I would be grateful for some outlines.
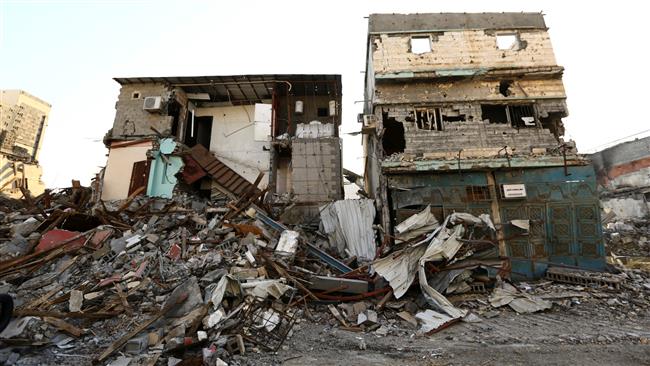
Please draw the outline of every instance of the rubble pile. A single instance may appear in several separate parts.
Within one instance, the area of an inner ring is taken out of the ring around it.
[[[15,300],[14,319],[0,335],[4,348],[0,353],[0,360],[6,364],[43,352],[65,364],[174,364],[181,361],[213,365],[238,364],[251,353],[279,351],[297,323],[305,321],[324,323],[354,332],[374,332],[377,336],[431,334],[459,321],[477,322],[505,311],[528,313],[548,310],[581,299],[581,295],[548,296],[549,283],[516,286],[506,280],[510,275],[510,261],[498,256],[494,225],[489,216],[455,213],[438,222],[428,207],[396,226],[395,246],[377,245],[372,224],[374,209],[370,200],[340,200],[321,209],[321,226],[297,225],[290,228],[274,218],[253,189],[234,200],[213,200],[178,191],[171,200],[134,194],[125,201],[103,202],[94,199],[93,190],[77,185],[69,189],[47,192],[40,197],[1,201],[0,293],[9,293]],[[586,284],[562,284],[571,294],[592,289],[594,294],[614,282],[626,290],[624,298],[612,296],[616,306],[628,305],[631,312],[647,309],[650,283],[641,270],[620,275],[605,283],[588,279]],[[553,279],[557,282],[578,278],[570,271]]]
[[[650,257],[650,219],[638,219],[620,220],[609,222],[604,225],[604,230],[606,241],[606,248],[608,252],[615,256],[636,257]]]

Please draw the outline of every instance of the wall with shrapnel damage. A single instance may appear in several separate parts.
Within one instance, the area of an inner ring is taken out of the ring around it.
[[[381,132],[392,121],[403,125],[395,129],[387,128],[383,133],[399,142],[401,137],[395,137],[403,128],[404,154],[428,154],[433,159],[438,152],[467,150],[461,157],[489,157],[508,145],[508,150],[521,154],[557,153],[564,134],[561,118],[568,115],[565,90],[561,78],[563,69],[557,66],[549,36],[545,29],[520,29],[505,30],[477,29],[454,29],[429,32],[403,30],[398,33],[369,35],[370,55],[366,69],[373,74],[366,80],[367,98],[372,101],[371,113],[375,116],[377,132]],[[508,106],[525,110],[524,115],[518,116],[508,110],[506,120],[499,120],[483,108],[508,108]],[[418,111],[428,110],[438,114],[435,128],[416,122]],[[430,51],[416,54],[411,47],[412,38],[429,38]],[[500,49],[497,40],[500,35],[512,35],[515,41],[510,49]],[[522,123],[521,117],[535,118],[533,123]],[[429,29],[435,29],[437,25],[431,24]]]
[[[161,83],[144,83],[142,84],[130,84],[122,86],[116,104],[116,114],[112,131],[112,138],[119,139],[138,138],[155,135],[152,127],[161,133],[170,132],[172,127],[173,117],[167,114],[167,106],[172,96],[171,92],[167,86]],[[155,97],[158,96],[162,98],[162,108],[160,112],[150,112],[143,109],[145,97]]]
[[[431,41],[431,52],[419,54],[411,53],[410,34],[404,34],[395,35],[383,34],[371,38],[373,49],[373,66],[376,74],[389,73],[429,71],[439,69],[480,68],[502,68],[544,66],[557,65],[548,33],[543,30],[519,30],[515,32],[519,38],[518,45],[513,49],[502,50],[497,47],[496,32],[487,30],[461,30],[427,33],[417,33],[418,37],[429,36]]]

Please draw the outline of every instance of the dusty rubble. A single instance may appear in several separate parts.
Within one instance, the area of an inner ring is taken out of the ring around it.
[[[644,316],[649,309],[650,280],[643,270],[626,270],[618,274],[594,274],[559,268],[546,280],[534,283],[510,283],[509,260],[497,256],[491,217],[456,213],[438,222],[428,208],[397,226],[399,245],[376,245],[372,225],[352,231],[345,217],[345,205],[364,211],[363,199],[331,207],[322,217],[329,228],[300,225],[288,227],[271,217],[274,210],[251,198],[252,191],[233,201],[213,201],[180,191],[170,200],[134,195],[125,201],[93,203],[93,190],[77,185],[70,188],[20,200],[2,200],[0,292],[12,294],[16,301],[15,319],[0,336],[3,347],[0,358],[5,364],[34,364],[42,356],[61,364],[153,365],[158,364],[245,364],[264,357],[263,353],[286,350],[285,341],[303,324],[322,324],[345,331],[374,334],[379,337],[427,336],[459,322],[478,323],[507,312],[565,311],[593,299],[629,318]],[[362,246],[355,239],[355,235],[370,239]]]
[[[611,222],[604,225],[604,229],[606,240],[606,247],[609,252],[617,256],[646,257],[650,256],[650,221],[641,219],[634,219],[632,220],[623,220]]]

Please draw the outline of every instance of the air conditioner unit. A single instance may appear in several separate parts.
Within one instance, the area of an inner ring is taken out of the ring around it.
[[[152,97],[145,97],[144,100],[143,108],[145,111],[152,112],[159,112],[162,106],[162,98],[159,96],[154,96]]]

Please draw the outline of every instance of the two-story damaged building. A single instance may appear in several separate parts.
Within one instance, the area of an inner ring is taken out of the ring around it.
[[[0,193],[16,198],[23,196],[23,190],[29,191],[31,195],[37,196],[44,192],[45,186],[41,179],[42,169],[38,161],[41,148],[51,106],[50,104],[22,90],[1,90],[0,95]]]
[[[141,188],[149,196],[170,197],[180,175],[185,182],[212,193],[238,196],[256,182],[258,189],[268,191],[267,200],[272,203],[312,206],[342,198],[341,142],[338,133],[341,117],[341,75],[240,75],[234,76],[166,77],[136,77],[115,79],[121,86],[114,123],[105,140],[110,152],[103,179],[102,200],[124,199]],[[160,154],[170,157],[160,160]]]
[[[429,205],[438,220],[455,211],[491,215],[498,227],[497,242],[500,255],[511,258],[514,273],[532,276],[542,274],[549,262],[588,267],[602,267],[604,251],[594,170],[577,152],[573,144],[564,141],[562,118],[567,116],[566,97],[562,80],[563,68],[557,65],[543,16],[539,13],[441,13],[437,14],[374,14],[369,17],[367,52],[365,110],[363,118],[364,148],[366,152],[366,190],[379,202],[383,226],[388,229]]]

